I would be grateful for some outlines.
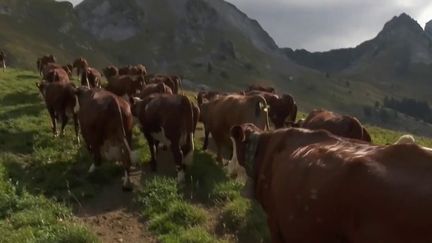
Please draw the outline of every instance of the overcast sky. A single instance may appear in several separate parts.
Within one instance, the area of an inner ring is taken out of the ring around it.
[[[250,17],[258,20],[263,27],[274,39],[280,47],[290,47],[296,49],[303,48],[312,51],[323,51],[336,48],[347,47],[352,47],[366,40],[374,37],[382,28],[385,22],[389,20],[394,16],[399,14],[405,12],[418,21],[423,28],[425,23],[432,19],[432,0],[227,0],[235,5]],[[70,0],[75,4],[82,0]]]

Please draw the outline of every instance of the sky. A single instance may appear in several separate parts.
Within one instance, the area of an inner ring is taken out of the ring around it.
[[[418,21],[423,28],[425,23],[432,19],[432,0],[227,0],[235,5],[242,11],[246,13],[249,17],[257,20],[261,25],[273,38],[280,47],[289,47],[295,49],[306,49],[310,51],[324,51],[337,48],[349,47],[353,47],[366,40],[373,38],[382,28],[384,24],[394,16],[405,12]],[[72,3],[77,4],[82,0],[71,0]]]

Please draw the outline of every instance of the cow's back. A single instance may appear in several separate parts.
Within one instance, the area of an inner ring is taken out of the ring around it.
[[[273,226],[279,229],[281,239],[287,242],[402,242],[432,242],[432,236],[430,232],[432,212],[430,206],[432,202],[432,163],[432,153],[422,149],[416,145],[373,146],[368,144],[340,139],[320,131],[304,134],[288,131],[263,138],[270,144],[259,160],[263,161],[258,170],[263,179],[257,183],[256,196],[266,211]]]
[[[343,137],[351,138],[360,140],[364,139],[363,133],[363,128],[359,120],[353,117],[336,114],[332,112],[326,111],[318,110],[310,113],[304,122],[302,127],[309,129],[323,129],[328,131],[336,135]]]
[[[218,146],[226,145],[230,145],[229,132],[233,126],[245,123],[252,123],[264,130],[268,125],[268,114],[263,110],[267,104],[265,100],[262,96],[227,95],[219,97],[207,103],[203,104],[201,109],[202,119]]]
[[[92,140],[90,144],[95,143],[97,144],[102,142],[107,139],[117,139],[123,137],[123,130],[126,126],[123,118],[128,117],[130,121],[125,120],[127,124],[131,124],[132,120],[129,105],[125,101],[123,102],[113,94],[107,91],[101,90],[93,91],[84,97],[80,103],[79,118],[82,129],[83,135],[87,140]]]

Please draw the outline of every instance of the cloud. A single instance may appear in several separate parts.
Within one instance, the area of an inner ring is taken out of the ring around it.
[[[300,0],[229,0],[252,18],[257,19],[263,27],[275,40],[281,47],[302,48],[314,51],[319,51],[343,47],[352,47],[366,40],[374,37],[382,28],[385,22],[389,20],[394,16],[406,12],[414,18],[422,16],[420,23],[423,27],[428,17],[432,19],[432,2],[424,0],[382,0],[378,1],[374,0],[310,0],[306,1]]]
[[[262,26],[275,40],[280,47],[289,47],[297,49],[303,48],[313,51],[320,51],[344,47],[353,47],[368,39],[373,38],[382,28],[384,24],[394,16],[405,12],[415,19],[417,19],[422,26],[432,18],[432,1],[427,0],[317,0],[227,0],[235,5],[250,17],[259,21]],[[72,3],[77,4],[81,0],[71,0]]]

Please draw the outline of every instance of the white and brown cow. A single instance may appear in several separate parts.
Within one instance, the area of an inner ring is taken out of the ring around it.
[[[316,109],[311,111],[304,121],[301,122],[301,127],[314,130],[319,129],[324,129],[338,136],[349,138],[362,140],[371,143],[372,139],[368,131],[356,117],[346,115],[342,115],[337,113],[321,109]]]
[[[297,114],[297,105],[294,99],[291,95],[287,94],[278,95],[278,94],[262,91],[253,90],[253,91],[246,92],[246,95],[259,95],[263,96],[266,100],[269,106],[269,118],[274,125],[276,129],[284,127],[286,123],[290,124],[295,122]]]
[[[145,78],[142,76],[120,75],[116,76],[114,76],[108,79],[108,84],[106,88],[109,91],[119,96],[123,97],[127,100],[136,95],[142,90],[145,85]]]
[[[221,163],[223,162],[222,150],[225,148],[231,149],[231,144],[229,134],[231,127],[239,124],[248,123],[252,123],[263,129],[268,129],[268,106],[266,100],[260,95],[252,95],[248,96],[236,95],[228,95],[224,96],[220,96],[208,102],[205,102],[199,107],[201,112],[201,121],[203,122],[205,129],[205,134],[204,147],[207,148],[208,138],[210,132],[217,146],[217,161]]]
[[[79,107],[77,107],[79,120],[83,137],[89,151],[93,155],[94,161],[89,170],[90,173],[94,171],[96,167],[100,165],[103,158],[110,161],[121,161],[123,165],[125,175],[123,185],[123,190],[131,190],[131,183],[129,177],[131,163],[135,163],[136,159],[131,150],[131,140],[133,124],[133,117],[131,112],[129,103],[110,92],[100,89],[92,89],[82,86],[76,92],[79,103]]]
[[[232,127],[231,134],[236,151],[233,162],[237,160],[249,177],[247,194],[259,202],[267,215],[267,222],[270,229],[272,242],[277,243],[288,242],[305,243],[318,242],[322,243],[349,242],[363,243],[382,242],[402,243],[411,242],[432,242],[431,226],[432,208],[432,151],[413,144],[401,144],[385,146],[375,146],[365,142],[336,136],[324,130],[313,130],[293,128],[264,132],[251,124]]]
[[[136,98],[132,108],[134,116],[138,118],[142,130],[150,148],[151,156],[151,167],[154,172],[157,168],[157,163],[156,159],[158,145],[161,143],[169,147],[173,155],[176,165],[178,183],[184,180],[184,173],[185,165],[192,162],[194,147],[193,139],[197,118],[197,114],[194,115],[194,107],[191,101],[185,96],[181,95],[159,94],[153,94],[142,99]]]
[[[99,88],[101,87],[101,83],[102,75],[96,68],[88,67],[84,69],[81,74],[81,79],[80,81],[82,86],[87,86],[91,88]]]

